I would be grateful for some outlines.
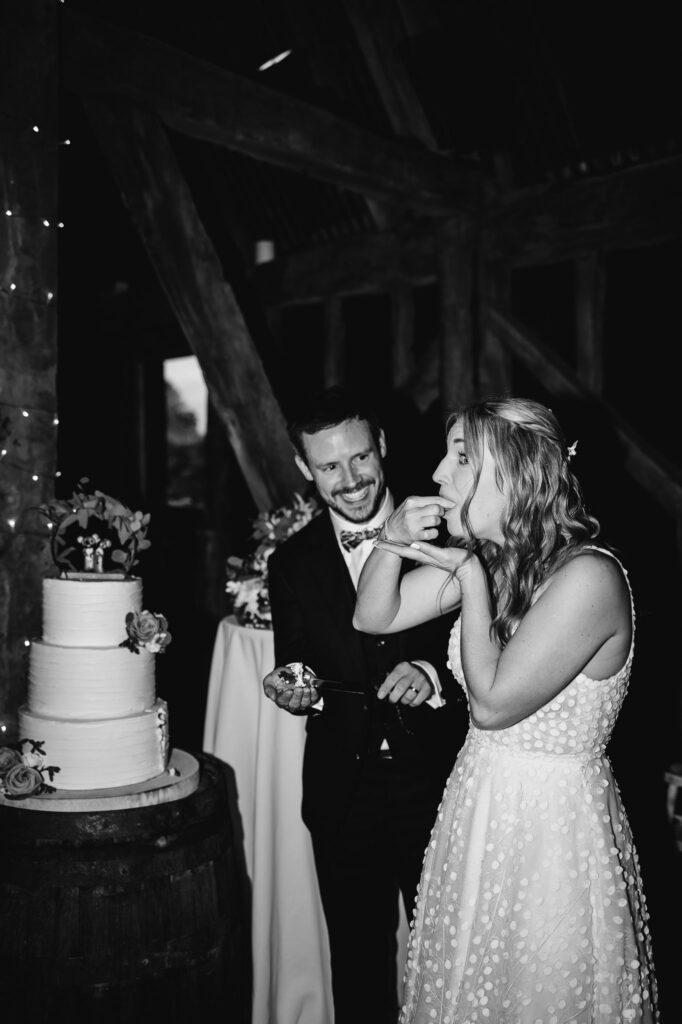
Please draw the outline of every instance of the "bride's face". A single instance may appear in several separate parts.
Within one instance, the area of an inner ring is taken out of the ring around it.
[[[458,538],[466,536],[461,519],[461,507],[474,488],[474,470],[467,453],[461,425],[456,422],[448,433],[445,455],[434,472],[433,479],[439,486],[439,494],[455,503],[447,511],[444,517],[449,533]],[[486,443],[483,450],[483,458],[480,477],[468,511],[469,520],[475,537],[481,540],[488,540],[503,544],[502,522],[509,501],[504,487],[500,488],[496,479],[494,460]]]

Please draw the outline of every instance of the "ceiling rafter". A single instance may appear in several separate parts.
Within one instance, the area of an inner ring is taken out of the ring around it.
[[[183,134],[227,147],[335,184],[433,214],[453,214],[469,211],[477,204],[483,176],[475,162],[455,161],[412,149],[393,140],[376,135],[320,109],[201,60],[152,39],[80,15],[72,16],[67,8],[64,12],[62,43],[64,86],[84,96],[117,95],[147,107],[152,106],[167,126]]]

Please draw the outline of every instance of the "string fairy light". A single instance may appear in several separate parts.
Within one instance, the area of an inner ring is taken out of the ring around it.
[[[0,442],[4,443],[0,451],[0,459],[4,465],[30,475],[32,483],[38,483],[52,475],[56,480],[62,473],[58,470],[52,474],[47,473],[35,466],[28,466],[25,462],[19,461],[10,455],[10,446],[7,439],[13,438],[12,444],[17,447],[21,446],[22,441],[15,436],[14,424],[8,415],[4,415],[0,420]],[[49,416],[49,426],[57,428],[59,424],[59,416],[54,410],[40,406],[32,406],[25,403],[20,404],[8,402],[0,399],[0,411],[9,410],[17,410],[20,415],[18,422],[36,423],[40,416]],[[6,520],[12,530],[16,524],[15,520]]]
[[[6,217],[18,221],[29,221],[36,217],[44,228],[52,230],[65,228],[62,220],[56,222],[49,216],[38,214],[24,213],[12,208],[11,198],[4,211]],[[41,301],[32,294],[25,292],[21,289],[20,293],[24,301],[38,307],[51,303],[55,297],[55,292],[51,289],[44,291],[45,301]],[[41,135],[41,126],[37,123],[32,123],[31,132],[35,135]],[[11,281],[8,287],[10,293],[17,293],[17,282]],[[56,140],[58,145],[71,145],[71,140],[67,138],[62,140]],[[0,292],[6,292],[6,288],[0,286]]]

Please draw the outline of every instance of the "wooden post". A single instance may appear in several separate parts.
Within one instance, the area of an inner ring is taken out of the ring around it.
[[[414,369],[414,297],[411,287],[406,284],[398,284],[390,290],[392,341],[392,382],[395,389],[403,388],[411,377]]]
[[[28,649],[26,639],[40,634],[41,580],[50,564],[48,536],[43,520],[29,509],[53,498],[57,435],[55,386],[57,353],[56,316],[57,262],[57,128],[56,29],[57,5],[46,0],[25,0],[2,5],[0,16],[0,92],[3,98],[0,116],[0,250],[4,256],[0,270],[0,334],[2,338],[2,359],[0,363],[0,453],[0,523],[0,729],[0,743],[15,738],[16,709],[24,700]]]
[[[204,228],[163,129],[155,117],[124,104],[114,109],[108,104],[88,100],[85,105],[95,131],[170,304],[203,371],[214,408],[222,420],[256,506],[262,511],[287,501],[300,486],[300,476],[294,463],[283,417],[230,285],[224,278],[221,262]]]
[[[603,385],[603,335],[606,277],[604,264],[600,254],[595,251],[579,257],[575,262],[575,303],[577,358],[577,373],[585,387],[596,394],[601,396]]]
[[[475,394],[472,298],[474,271],[473,227],[469,220],[463,218],[446,222],[439,231],[438,246],[439,274],[441,293],[441,385],[440,389],[442,410],[446,415],[453,409],[472,400]]]
[[[323,376],[325,387],[330,387],[344,382],[345,374],[345,325],[343,317],[343,300],[337,296],[332,296],[326,300],[324,308],[324,355]]]
[[[489,396],[501,394],[508,391],[511,385],[511,360],[497,333],[492,329],[487,313],[491,307],[507,312],[510,304],[511,276],[509,265],[501,261],[491,261],[483,257],[479,261],[479,300],[478,319],[480,343],[478,358],[478,379],[481,396]]]

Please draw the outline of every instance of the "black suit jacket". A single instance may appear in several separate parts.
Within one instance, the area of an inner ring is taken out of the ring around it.
[[[308,715],[303,771],[303,818],[308,827],[334,830],[341,825],[367,755],[387,738],[394,758],[409,764],[411,769],[444,786],[466,732],[468,716],[464,698],[446,665],[447,643],[454,616],[449,615],[409,630],[375,637],[355,630],[352,624],[356,594],[326,509],[272,553],[268,568],[276,665],[300,660],[321,677],[362,684],[365,695],[325,693],[323,712]],[[398,662],[418,659],[430,662],[438,671],[446,705],[438,710],[425,705],[412,709],[376,699],[375,689]]]

